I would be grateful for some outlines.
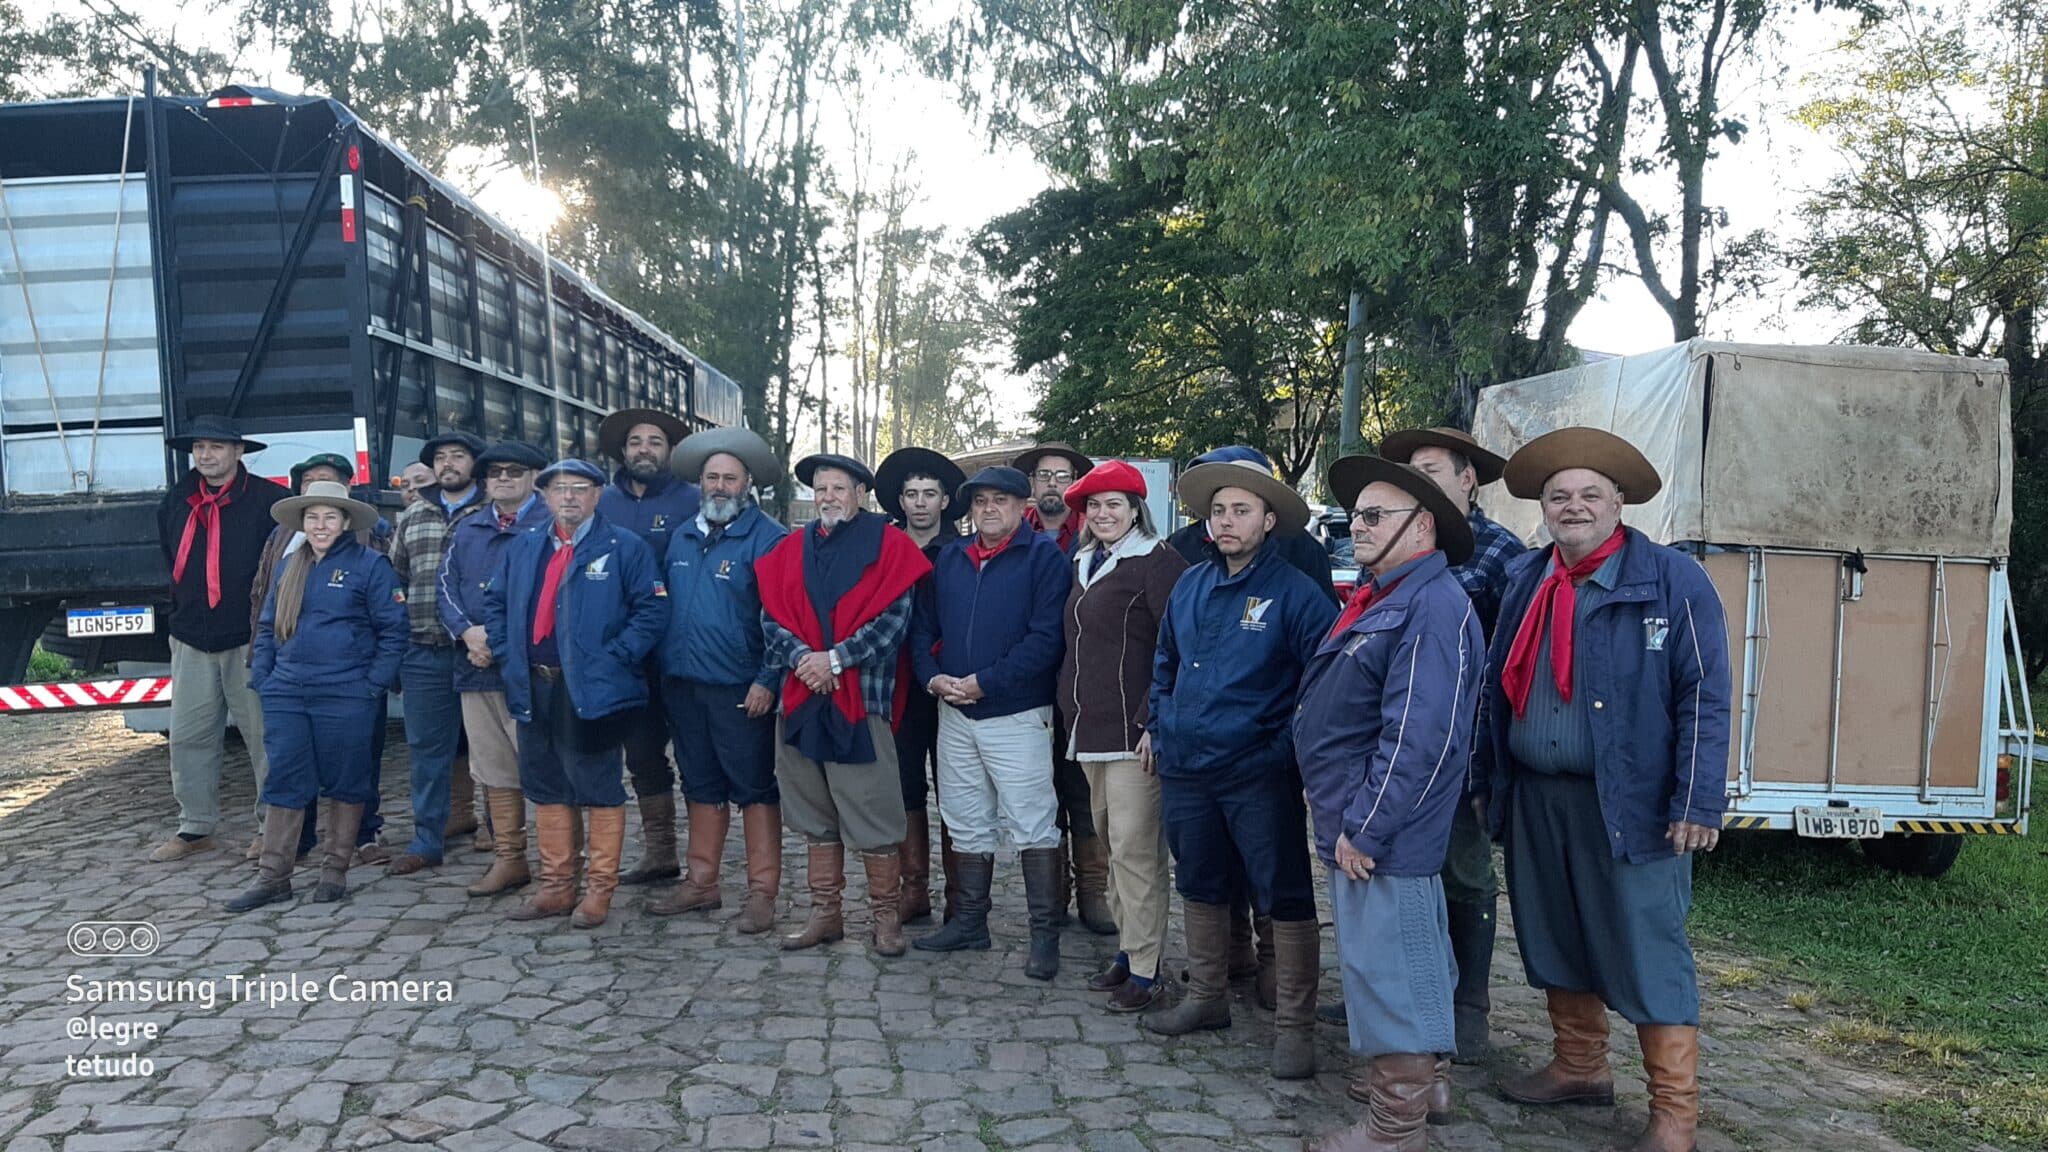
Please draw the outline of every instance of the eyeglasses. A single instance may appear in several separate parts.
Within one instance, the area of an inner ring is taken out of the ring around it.
[[[491,466],[487,472],[487,479],[497,479],[501,478],[512,479],[522,478],[529,473],[529,469],[523,466]]]
[[[549,489],[550,493],[586,496],[598,487],[595,483],[587,481],[558,481],[550,484]]]
[[[1412,512],[1418,510],[1419,506],[1412,506],[1405,508],[1382,508],[1374,506],[1355,510],[1350,514],[1353,520],[1362,520],[1366,527],[1377,527],[1385,518],[1404,512]]]
[[[1075,473],[1070,470],[1039,469],[1032,473],[1032,477],[1040,481],[1056,483],[1066,483],[1072,481],[1075,477]]]

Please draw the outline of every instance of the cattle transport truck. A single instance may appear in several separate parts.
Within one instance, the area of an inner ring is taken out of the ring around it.
[[[1640,447],[1665,480],[1657,498],[1625,510],[1625,523],[1699,558],[1719,592],[1726,615],[1734,697],[1727,828],[1859,841],[1866,857],[1898,872],[1935,877],[1948,869],[1967,836],[2026,833],[2034,727],[2007,580],[2013,471],[2007,370],[2004,363],[1882,348],[1764,346],[1697,341],[1488,388],[1480,396],[1473,428],[1479,442],[1503,454],[1559,426],[1587,425],[1609,429]],[[1480,495],[1486,509],[1528,542],[1541,536],[1541,512],[1495,485]]]
[[[225,414],[270,448],[247,458],[254,473],[281,478],[297,460],[329,450],[352,458],[370,499],[396,510],[392,478],[436,432],[467,429],[488,441],[523,439],[558,457],[594,457],[597,424],[614,408],[643,405],[686,415],[698,426],[741,422],[741,392],[732,380],[479,208],[335,101],[235,86],[202,98],[123,98],[0,105],[0,686],[18,683],[39,637],[88,666],[168,659],[156,608],[169,584],[154,518],[160,496],[188,465],[163,442],[197,414]],[[0,710],[162,702],[164,686],[156,680],[36,690],[0,687]]]

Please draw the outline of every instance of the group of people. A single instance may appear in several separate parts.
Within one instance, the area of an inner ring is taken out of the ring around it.
[[[969,476],[941,453],[909,446],[879,463],[813,454],[791,470],[814,493],[815,519],[792,532],[755,502],[785,474],[770,446],[744,428],[691,431],[667,413],[633,408],[608,417],[598,439],[617,470],[449,432],[420,450],[433,479],[386,529],[338,455],[295,467],[291,490],[249,474],[239,457],[257,445],[220,420],[196,419],[174,443],[193,463],[160,518],[172,578],[173,777],[181,828],[155,855],[176,860],[212,845],[223,718],[245,733],[261,797],[257,883],[227,904],[237,912],[292,898],[294,859],[320,844],[315,900],[342,899],[351,862],[379,857],[377,788],[387,692],[401,689],[411,758],[412,842],[385,862],[400,875],[442,866],[449,837],[472,831],[495,855],[471,896],[533,888],[508,916],[604,924],[617,886],[672,881],[644,910],[670,916],[722,906],[720,865],[733,807],[740,811],[746,875],[739,931],[765,934],[776,923],[784,820],[804,838],[808,915],[779,944],[796,950],[842,939],[848,849],[861,858],[874,952],[987,950],[998,849],[1017,849],[1029,927],[1026,976],[1054,979],[1068,908],[1118,949],[1087,985],[1162,1037],[1230,1026],[1232,981],[1249,976],[1274,1018],[1273,1075],[1312,1077],[1322,943],[1311,853],[1327,873],[1344,1003],[1324,1009],[1365,1062],[1349,1086],[1367,1119],[1304,1144],[1331,1152],[1420,1148],[1451,1111],[1449,1065],[1485,1049],[1497,898],[1491,842],[1501,842],[1523,967],[1549,1000],[1554,1059],[1499,1087],[1522,1104],[1613,1103],[1606,1012],[1638,1027],[1652,1104],[1638,1152],[1691,1150],[1697,1121],[1697,985],[1686,931],[1692,853],[1715,846],[1724,804],[1730,688],[1722,608],[1697,561],[1621,525],[1623,506],[1653,498],[1662,481],[1633,446],[1594,428],[1556,430],[1503,459],[1455,429],[1415,429],[1329,468],[1329,488],[1349,511],[1359,582],[1341,604],[1303,499],[1255,449],[1230,445],[1197,458],[1175,487],[1193,522],[1163,536],[1138,469],[1050,443]],[[1531,551],[1478,507],[1478,488],[1501,478],[1515,497],[1539,501],[1551,543]],[[903,925],[932,916],[930,799],[936,793],[944,890],[938,929],[907,941]],[[1171,889],[1184,905],[1185,983],[1165,969]],[[640,809],[644,857],[623,870],[628,779]],[[539,874],[526,851],[530,804]]]

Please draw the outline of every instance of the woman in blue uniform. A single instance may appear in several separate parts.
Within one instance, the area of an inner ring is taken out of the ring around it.
[[[254,640],[250,683],[262,702],[265,725],[264,747],[272,766],[260,796],[265,808],[257,884],[226,906],[236,913],[289,899],[296,844],[305,809],[319,799],[323,868],[312,899],[329,903],[341,898],[357,832],[377,778],[373,739],[381,702],[397,681],[409,627],[397,575],[386,557],[360,544],[356,532],[376,523],[374,507],[350,498],[344,484],[320,481],[307,484],[305,494],[280,501],[271,509],[276,522],[304,532],[306,542],[285,561],[266,598]]]

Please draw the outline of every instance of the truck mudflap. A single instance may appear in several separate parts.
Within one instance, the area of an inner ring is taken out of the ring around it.
[[[124,709],[168,706],[172,701],[172,680],[168,675],[137,678],[0,686],[0,714],[21,714],[60,711]]]

